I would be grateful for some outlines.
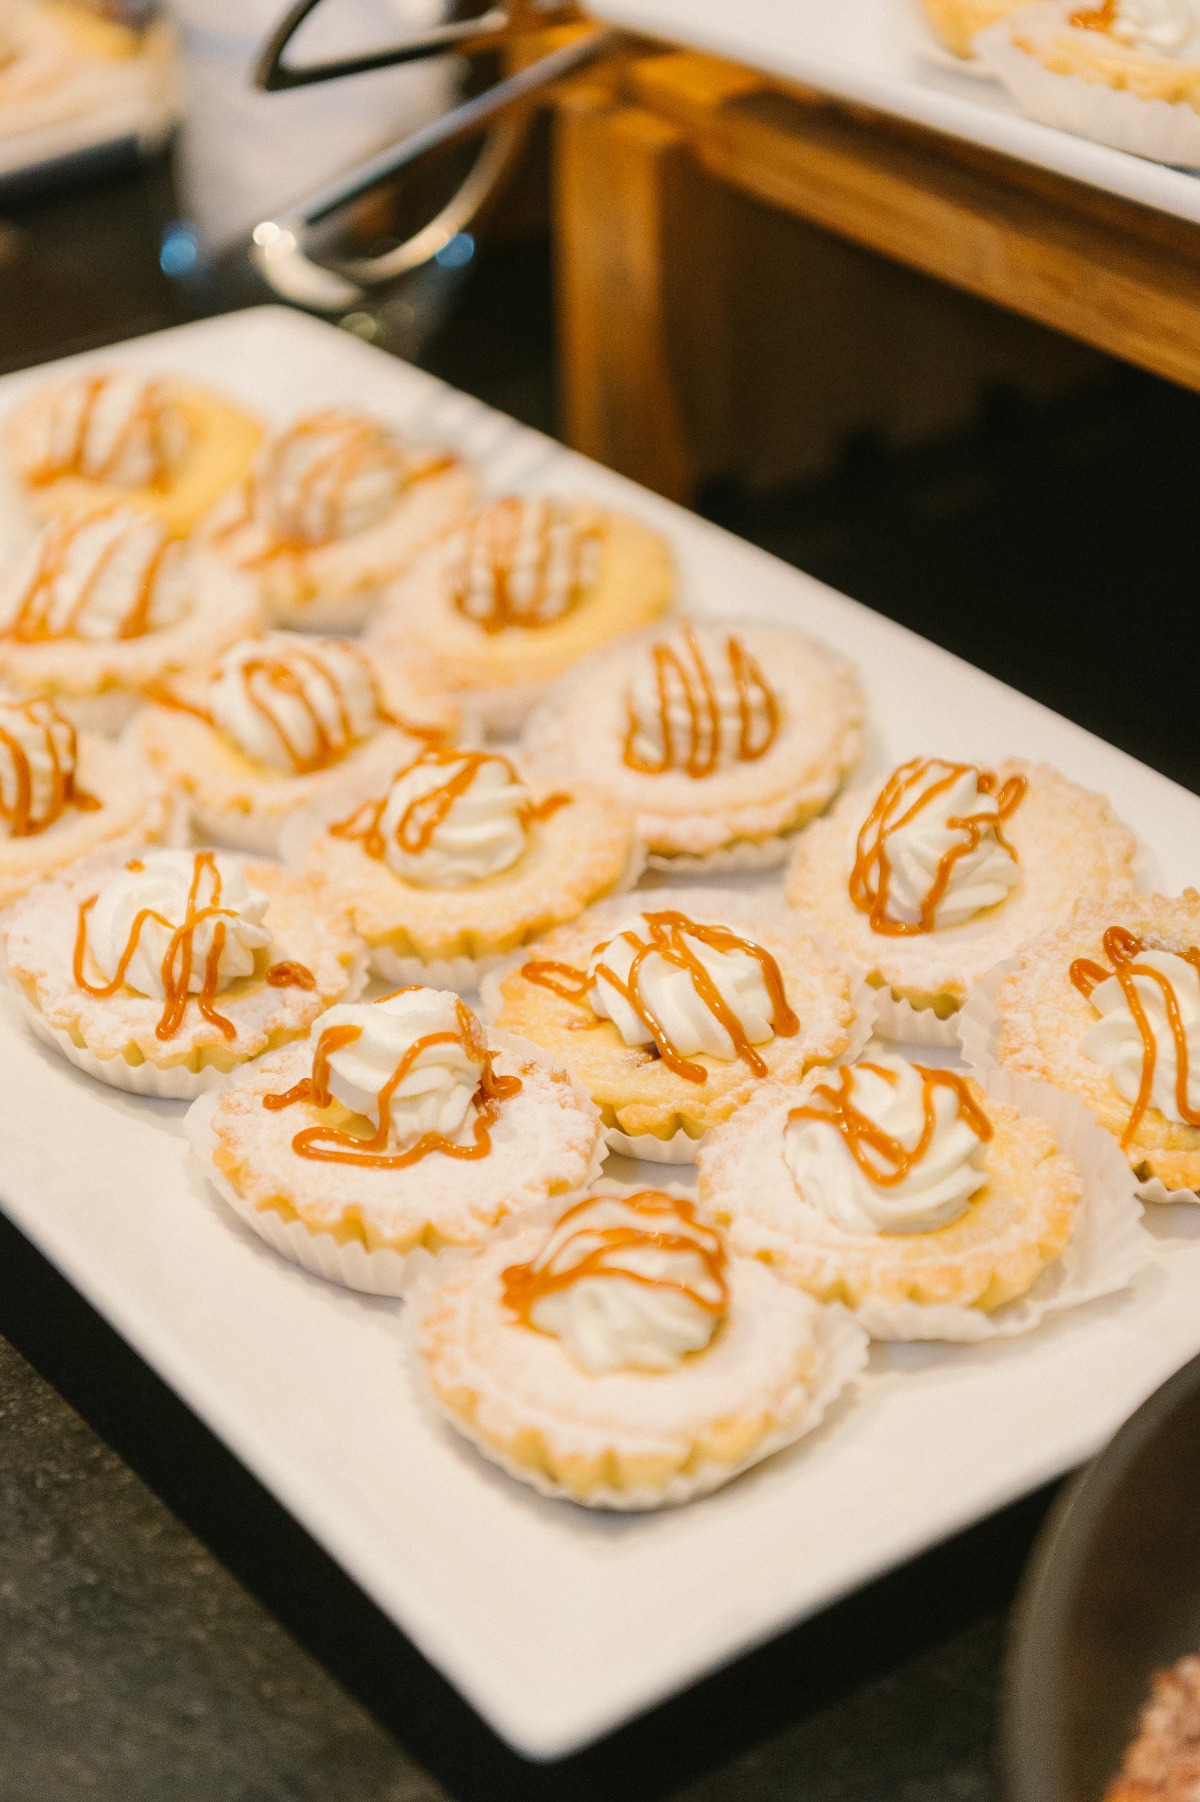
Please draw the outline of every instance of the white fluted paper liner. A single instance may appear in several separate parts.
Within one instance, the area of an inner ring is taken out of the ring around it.
[[[678,1506],[712,1492],[815,1430],[835,1401],[863,1370],[869,1354],[869,1337],[843,1306],[815,1303],[818,1364],[806,1386],[807,1402],[788,1426],[765,1438],[749,1458],[736,1465],[708,1464],[686,1475],[677,1475],[661,1488],[599,1489],[583,1503],[540,1471],[512,1462],[456,1416],[443,1409],[426,1382],[419,1346],[420,1327],[441,1281],[475,1253],[458,1249],[445,1252],[413,1285],[405,1311],[404,1332],[411,1367],[420,1392],[430,1409],[476,1446],[485,1457],[520,1482],[548,1498],[616,1512],[640,1512]],[[568,1207],[583,1199],[584,1191],[503,1220],[484,1243],[493,1244],[541,1223],[548,1232]],[[624,1184],[605,1179],[593,1187],[606,1194],[629,1195],[645,1189],[645,1184]],[[681,1185],[663,1184],[665,1193],[694,1200]]]
[[[1020,958],[1010,958],[995,967],[976,988],[959,1015],[959,1039],[964,1059],[985,1083],[1000,1067],[997,1055],[1000,1020],[996,1005],[999,988],[1007,976],[1020,968]],[[1200,1205],[1200,1196],[1192,1189],[1169,1189],[1158,1177],[1136,1184],[1135,1193],[1140,1202],[1156,1205]]]
[[[1045,124],[1164,164],[1200,169],[1200,113],[1186,101],[1175,102],[1141,97],[1134,92],[1047,68],[1035,55],[1016,46],[1011,35],[1014,28],[1064,27],[1075,1],[1032,5],[979,33],[972,42],[979,60],[1005,84],[1022,114]]]
[[[1078,1099],[1025,1075],[999,1069],[977,1076],[987,1093],[1027,1114],[1043,1119],[1053,1130],[1059,1151],[1068,1157],[1080,1173],[1083,1191],[1070,1241],[1061,1257],[1044,1270],[1027,1294],[991,1312],[966,1306],[909,1302],[867,1302],[853,1312],[873,1338],[892,1340],[935,1340],[969,1343],[1014,1336],[1030,1331],[1052,1313],[1082,1305],[1126,1288],[1144,1265],[1149,1244],[1131,1170],[1117,1143]]]
[[[404,1254],[388,1246],[369,1250],[360,1240],[341,1242],[330,1232],[312,1232],[300,1219],[285,1220],[277,1211],[258,1209],[239,1192],[214,1162],[213,1120],[225,1083],[200,1094],[184,1118],[184,1131],[208,1181],[245,1224],[282,1256],[313,1274],[361,1293],[402,1298],[419,1275],[447,1252],[433,1253],[421,1245]],[[494,1048],[512,1050],[550,1067],[553,1063],[541,1049],[519,1036],[489,1031],[488,1042]],[[583,1187],[598,1180],[606,1151],[602,1137],[594,1148]],[[563,1210],[582,1190],[547,1205]],[[512,1217],[519,1222],[537,1210],[525,1209]],[[574,1089],[586,1101],[577,1083]]]
[[[161,1068],[147,1060],[135,1066],[119,1055],[104,1060],[85,1047],[78,1046],[67,1032],[52,1026],[46,1018],[14,984],[12,991],[34,1033],[82,1071],[114,1087],[133,1094],[168,1099],[191,1101],[223,1083],[226,1074],[211,1065],[196,1071],[182,1065]]]
[[[957,1014],[943,1020],[930,1008],[915,1008],[906,999],[896,996],[886,985],[872,990],[876,1000],[875,1033],[882,1039],[933,1048],[954,1048],[958,1045]]]
[[[853,1017],[848,1048],[833,1061],[834,1066],[856,1059],[877,1029],[877,1000],[879,992],[866,981],[865,973],[802,912],[785,907],[776,897],[756,892],[710,890],[680,891],[650,889],[633,896],[633,909],[640,911],[644,894],[644,907],[662,907],[666,901],[701,903],[709,916],[732,919],[754,919],[786,929],[800,930],[813,939],[826,954],[850,974]],[[681,1128],[667,1139],[650,1133],[631,1135],[614,1126],[604,1126],[605,1138],[610,1151],[662,1165],[692,1165],[708,1134],[694,1137]],[[525,947],[496,964],[480,981],[480,1012],[489,1025],[497,1018],[503,1005],[501,986],[508,973],[530,959],[534,947]]]

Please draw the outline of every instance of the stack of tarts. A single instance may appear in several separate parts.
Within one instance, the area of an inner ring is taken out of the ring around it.
[[[284,1260],[342,1288],[405,1300],[408,1350],[432,1406],[482,1453],[545,1494],[608,1508],[652,1508],[702,1495],[814,1430],[864,1366],[869,1338],[973,1340],[1011,1334],[1127,1285],[1143,1257],[1136,1184],[1200,1182],[1200,1100],[1189,1075],[1200,1040],[1200,902],[1136,896],[1132,837],[1103,801],[1047,766],[917,757],[863,784],[864,701],[852,666],[796,629],[677,615],[669,549],[639,522],[573,499],[506,497],[478,507],[470,470],[347,408],[310,414],[270,434],[233,404],[171,379],[99,372],[34,390],[5,426],[12,481],[31,539],[0,579],[0,935],[8,980],[34,1033],[82,1072],[128,1092],[190,1103],[186,1132],[198,1166],[231,1212]],[[646,1181],[616,1180],[609,1154],[645,1159]],[[961,1028],[975,1073],[941,1067]],[[986,1003],[991,1061],[974,1055]]]

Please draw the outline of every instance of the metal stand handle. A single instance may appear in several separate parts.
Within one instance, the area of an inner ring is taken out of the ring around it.
[[[364,288],[394,279],[433,258],[475,215],[504,172],[520,143],[521,126],[501,116],[519,101],[614,49],[622,34],[600,26],[557,49],[447,113],[253,230],[252,258],[264,279],[283,298],[320,311],[341,311],[364,302]],[[331,264],[315,261],[306,248],[311,229],[380,182],[408,167],[430,152],[474,135],[495,119],[479,158],[458,191],[428,224],[392,250],[373,258],[340,258]],[[452,23],[413,36],[398,45],[362,56],[296,67],[282,61],[288,43],[321,0],[297,0],[262,50],[254,79],[263,90],[278,91],[449,53],[463,54],[496,49],[532,23],[544,28],[551,15],[564,16],[564,8],[537,0],[515,0],[511,7],[494,8],[477,19]]]

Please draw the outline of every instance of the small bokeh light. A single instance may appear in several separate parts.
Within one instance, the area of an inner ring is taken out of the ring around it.
[[[458,232],[435,256],[436,262],[443,268],[455,269],[463,267],[471,261],[474,256],[476,247],[474,236],[467,232]]]
[[[195,270],[200,259],[200,250],[196,233],[190,225],[182,221],[174,221],[164,229],[160,248],[159,261],[162,271],[169,277],[175,278],[187,276]]]

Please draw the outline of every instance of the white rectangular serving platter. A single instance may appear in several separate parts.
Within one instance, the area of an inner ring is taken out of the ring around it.
[[[936,42],[919,11],[919,0],[729,0],[587,0],[588,11],[617,25],[695,49],[704,50],[978,144],[1191,221],[1200,221],[1200,178],[1093,142],[1020,116],[999,81],[961,69]]]
[[[1154,1260],[1133,1292],[1064,1316],[1027,1337],[977,1347],[877,1348],[858,1397],[839,1405],[818,1434],[705,1501],[657,1516],[612,1518],[542,1499],[497,1471],[421,1410],[402,1364],[398,1305],[342,1292],[283,1262],[231,1217],[188,1170],[179,1106],[123,1096],[75,1072],[27,1035],[7,1006],[0,1013],[0,1198],[7,1213],[512,1744],[532,1758],[564,1755],[893,1565],[1087,1458],[1165,1377],[1200,1349],[1200,1208],[1164,1210],[1156,1217]],[[688,606],[787,621],[835,645],[858,661],[872,707],[874,768],[921,751],[986,762],[1013,752],[1047,760],[1101,791],[1138,830],[1169,891],[1200,880],[1200,800],[1026,698],[828,588],[342,332],[281,309],[265,308],[177,329],[104,352],[102,361],[177,372],[231,391],[275,420],[338,401],[370,407],[418,437],[453,446],[476,462],[490,490],[577,491],[638,513],[672,541]],[[0,379],[0,415],[45,374],[36,370]]]

